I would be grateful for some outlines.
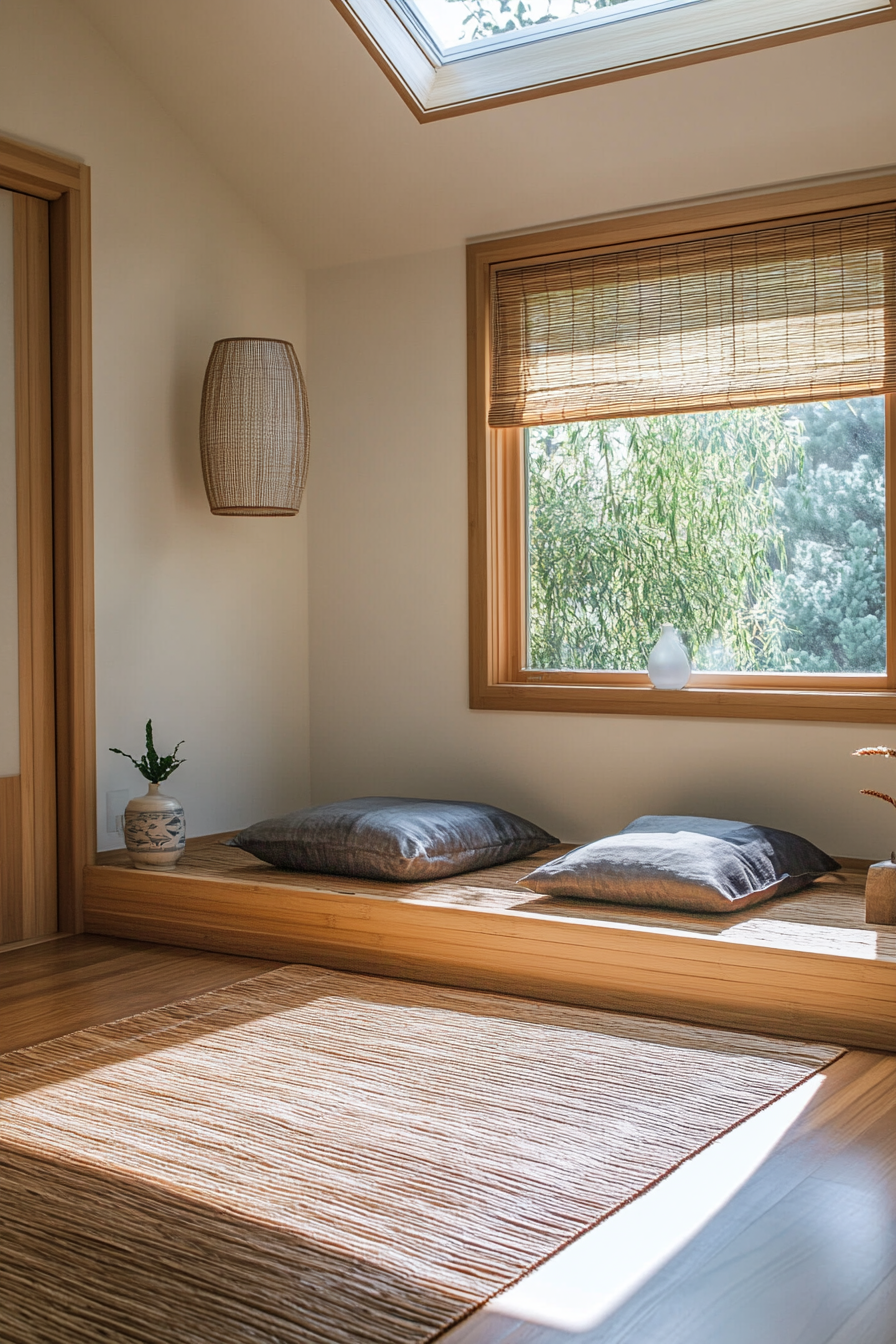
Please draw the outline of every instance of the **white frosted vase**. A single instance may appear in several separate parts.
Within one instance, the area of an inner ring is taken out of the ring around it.
[[[125,843],[132,862],[136,868],[159,871],[173,868],[184,853],[186,835],[184,808],[175,798],[160,793],[158,784],[150,783],[147,794],[129,801],[125,808],[124,829]]]
[[[674,626],[670,624],[662,624],[660,637],[648,657],[648,676],[656,689],[681,689],[687,684],[691,673],[690,662],[686,651],[678,636]]]

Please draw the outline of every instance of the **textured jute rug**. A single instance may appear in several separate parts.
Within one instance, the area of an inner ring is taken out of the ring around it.
[[[422,1344],[736,1124],[839,1056],[839,1049],[295,965],[188,1001],[0,1057],[0,1310],[3,1344],[79,1344],[95,1340],[179,1344]]]

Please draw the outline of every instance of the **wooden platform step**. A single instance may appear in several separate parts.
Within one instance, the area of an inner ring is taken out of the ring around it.
[[[88,932],[442,983],[892,1051],[896,1050],[896,930],[864,923],[864,870],[849,870],[823,879],[805,891],[730,916],[692,915],[538,897],[515,882],[562,846],[525,861],[418,886],[279,871],[210,837],[190,842],[182,863],[170,874],[135,871],[124,852],[107,855],[86,871],[85,918]]]

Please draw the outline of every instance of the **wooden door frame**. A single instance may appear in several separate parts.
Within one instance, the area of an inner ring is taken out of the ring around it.
[[[94,861],[96,849],[96,751],[95,726],[92,443],[90,289],[90,170],[82,163],[0,136],[0,187],[49,202],[50,316],[54,531],[54,609],[59,932],[76,933],[83,929],[82,900],[84,866]]]
[[[16,915],[14,926],[4,928],[4,938],[28,939],[55,934],[58,928],[58,875],[56,795],[55,674],[52,397],[50,315],[49,216],[47,200],[15,192],[12,197],[14,229],[15,395],[17,504],[20,765],[18,822],[19,874],[14,892],[7,891],[6,924]],[[18,898],[18,908],[9,909],[10,893]]]

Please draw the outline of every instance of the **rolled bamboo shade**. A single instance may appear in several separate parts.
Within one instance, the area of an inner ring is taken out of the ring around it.
[[[494,268],[492,292],[492,370],[489,424],[508,427],[812,400],[896,391],[896,209],[888,209],[842,217]]]
[[[309,457],[309,428],[306,388],[294,347],[287,341],[256,338],[230,338],[215,342],[204,380],[200,425],[200,444],[204,481],[212,513],[222,515],[285,516],[297,513],[302,499]]]

